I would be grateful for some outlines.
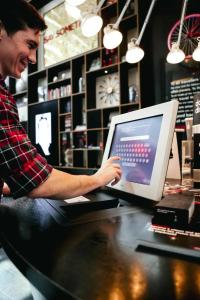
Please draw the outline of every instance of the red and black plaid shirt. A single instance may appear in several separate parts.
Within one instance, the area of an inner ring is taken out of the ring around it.
[[[11,191],[13,197],[17,198],[25,195],[45,181],[53,169],[42,156],[38,154],[36,148],[31,143],[25,131],[19,121],[19,118],[16,103],[12,96],[4,87],[4,83],[0,78],[0,195],[1,195],[3,180],[7,183]]]

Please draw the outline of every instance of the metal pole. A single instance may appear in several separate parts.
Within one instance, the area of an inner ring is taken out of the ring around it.
[[[129,5],[131,1],[132,0],[127,0],[127,1],[121,12],[121,13],[118,18],[116,22],[113,27],[113,28],[117,29],[120,23],[122,18],[123,18],[125,12]]]
[[[183,24],[186,8],[186,7],[188,0],[184,0],[184,2],[182,10],[180,25],[178,37],[177,44],[178,48],[180,45],[181,34],[182,32]]]
[[[95,10],[95,14],[98,13],[101,7],[105,1],[106,0],[101,0],[98,4]]]
[[[147,14],[141,30],[139,35],[135,43],[135,45],[139,45],[145,29],[150,17],[152,11],[155,3],[157,0],[152,0],[149,10]]]

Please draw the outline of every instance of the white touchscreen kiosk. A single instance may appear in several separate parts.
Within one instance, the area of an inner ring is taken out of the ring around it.
[[[168,165],[170,152],[174,131],[178,106],[178,101],[170,101],[165,103],[149,107],[135,111],[119,115],[112,118],[111,124],[103,158],[103,163],[108,157],[116,155],[120,157],[120,164],[122,168],[122,178],[119,183],[113,186],[108,184],[108,186],[115,189],[156,201],[160,201],[162,196],[165,179]]]

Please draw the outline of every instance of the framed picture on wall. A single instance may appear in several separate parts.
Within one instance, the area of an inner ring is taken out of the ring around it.
[[[30,105],[28,113],[28,130],[30,139],[32,143],[40,154],[47,159],[48,163],[54,165],[59,165],[59,157],[58,153],[59,149],[58,142],[58,104],[56,99],[51,101],[47,101],[36,105]]]
[[[81,31],[80,24],[81,26],[80,17],[75,17],[72,7],[66,5],[66,2],[62,0],[56,0],[51,2],[42,8],[40,12],[43,16],[48,27],[46,31],[42,35],[41,43],[38,54],[39,56],[39,65],[40,69],[52,65],[94,49],[98,47],[98,35],[89,38],[84,36]],[[97,4],[97,0],[85,0],[87,1],[78,7],[82,13],[88,11]]]

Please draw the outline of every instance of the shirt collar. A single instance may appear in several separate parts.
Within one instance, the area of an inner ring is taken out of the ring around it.
[[[8,90],[8,88],[5,82],[5,80],[0,74],[0,84],[4,89]]]

